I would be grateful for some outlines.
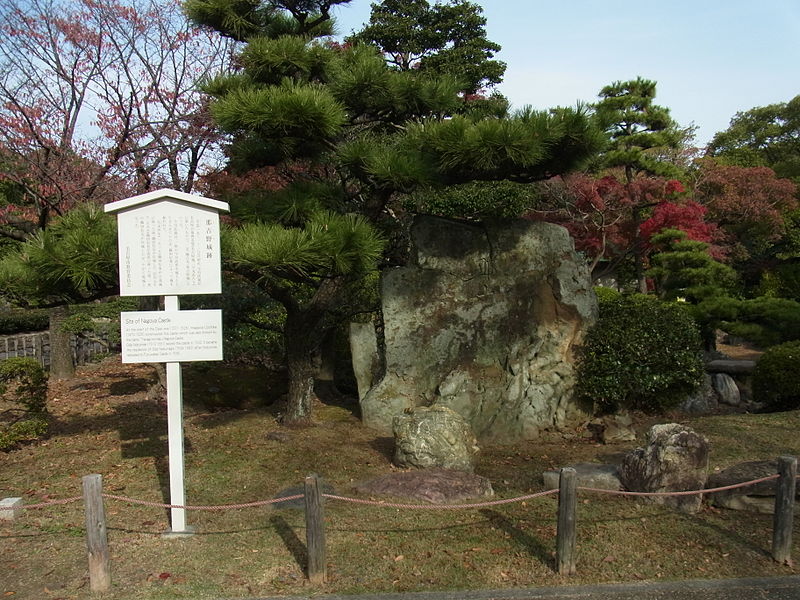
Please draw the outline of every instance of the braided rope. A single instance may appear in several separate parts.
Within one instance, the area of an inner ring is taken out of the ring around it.
[[[368,500],[322,493],[325,498],[358,504],[394,508],[423,509],[467,509],[503,505],[559,493],[558,488],[513,498],[468,504],[410,504]],[[103,498],[152,507],[208,511],[250,508],[290,501],[304,498],[304,494],[300,494],[274,499],[235,504],[219,505],[178,505],[146,501],[113,494],[102,494]],[[697,490],[665,492],[638,492],[614,490],[578,486],[577,490],[615,495],[652,497],[683,496],[715,493],[749,486],[780,478],[779,473],[757,479],[727,486]],[[22,505],[3,510],[23,510],[44,508],[52,506],[69,504],[83,499],[82,495],[68,498],[33,504]]]
[[[250,508],[303,498],[304,494],[295,495],[281,498],[244,503],[223,505],[179,505],[153,502],[135,499],[123,496],[107,494],[101,494],[105,498],[121,501],[129,503],[153,507],[166,508],[175,508],[179,509],[209,511]]]
[[[667,492],[638,492],[614,490],[585,487],[577,487],[578,490],[585,491],[611,494],[613,495],[632,496],[659,497],[670,496],[686,496],[712,493],[745,487],[759,483],[780,478],[780,474],[775,474],[747,482],[720,487],[698,490]]]
[[[329,494],[322,494],[323,497],[334,500],[338,500],[352,503],[390,508],[427,509],[439,510],[448,509],[469,509],[500,505],[513,503],[557,493],[559,489],[554,489],[533,494],[507,499],[467,504],[415,504],[393,503],[360,499]]]

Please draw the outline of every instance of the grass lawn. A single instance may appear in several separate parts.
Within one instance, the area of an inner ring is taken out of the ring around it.
[[[797,568],[778,565],[770,559],[772,516],[707,508],[693,516],[623,498],[583,494],[578,499],[578,575],[564,578],[554,571],[556,496],[489,508],[452,511],[410,511],[329,501],[326,506],[329,582],[313,587],[304,580],[305,536],[303,512],[266,507],[220,512],[188,512],[188,523],[198,529],[195,537],[167,540],[160,536],[168,527],[168,511],[106,500],[112,563],[113,599],[212,598],[323,593],[346,593],[533,586],[643,580],[797,574]],[[187,502],[195,505],[236,503],[271,498],[312,472],[321,474],[340,495],[352,495],[352,483],[391,471],[391,441],[363,428],[350,407],[316,405],[316,427],[288,430],[277,425],[274,399],[284,392],[283,382],[254,371],[191,371],[184,375]],[[102,473],[105,492],[158,502],[167,502],[166,410],[144,398],[154,372],[146,365],[121,365],[116,358],[80,369],[78,379],[51,384],[49,406],[54,422],[49,439],[0,455],[0,497],[24,496],[26,504],[79,495],[83,474]],[[26,512],[15,521],[0,521],[0,597],[62,600],[89,597],[82,502]],[[800,454],[800,411],[762,415],[736,414],[699,417],[639,418],[642,433],[651,422],[680,420],[706,435],[712,441],[711,468],[723,468],[738,461]],[[546,469],[584,461],[604,461],[636,445],[601,446],[577,435],[574,441],[534,441],[512,446],[485,447],[478,473],[490,478],[499,499],[542,491],[541,472]],[[235,384],[239,409],[219,410],[222,395]],[[289,439],[270,439],[272,431],[284,431]],[[794,557],[800,557],[800,544],[795,540]]]

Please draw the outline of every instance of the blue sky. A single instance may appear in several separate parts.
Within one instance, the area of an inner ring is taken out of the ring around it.
[[[504,47],[496,58],[508,63],[504,81],[499,87],[517,109],[526,104],[538,109],[596,101],[599,90],[609,83],[641,76],[658,82],[656,103],[670,108],[672,115],[681,125],[698,125],[696,144],[703,146],[716,132],[725,129],[736,112],[791,99],[800,93],[800,0],[657,0],[573,0],[566,2],[535,0],[479,0],[487,20],[487,37]],[[345,34],[358,29],[369,17],[371,0],[355,0],[337,11],[338,28]]]

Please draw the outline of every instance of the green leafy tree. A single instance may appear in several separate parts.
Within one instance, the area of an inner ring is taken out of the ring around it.
[[[512,118],[478,119],[453,115],[462,104],[458,78],[426,70],[401,71],[390,67],[375,47],[362,44],[340,46],[322,37],[331,29],[329,11],[333,3],[319,0],[302,3],[212,0],[187,0],[184,7],[193,20],[219,29],[223,34],[246,40],[237,59],[240,69],[209,80],[205,89],[212,97],[210,112],[230,140],[228,174],[240,178],[236,186],[215,190],[230,201],[233,214],[246,224],[224,234],[227,267],[261,287],[286,310],[284,335],[289,376],[289,392],[285,423],[309,420],[313,388],[314,360],[337,321],[354,308],[354,289],[369,287],[385,243],[401,225],[403,195],[419,189],[478,180],[538,180],[576,167],[599,147],[601,138],[584,110],[527,111]],[[264,173],[273,171],[279,181],[265,181]]]
[[[727,130],[717,133],[711,141],[707,149],[707,154],[718,158],[730,165],[749,167],[767,166],[774,170],[778,177],[791,179],[800,186],[800,94],[787,102],[778,103],[737,113],[732,119]]]
[[[655,104],[656,82],[639,77],[634,80],[614,83],[603,88],[599,93],[600,101],[595,104],[595,115],[601,126],[609,133],[612,142],[602,155],[599,166],[607,168],[623,168],[625,183],[631,193],[632,205],[635,269],[640,291],[646,294],[647,288],[644,272],[645,266],[645,245],[640,229],[646,210],[653,205],[643,198],[637,198],[632,187],[635,177],[640,174],[676,177],[680,174],[674,160],[665,160],[666,150],[678,148],[686,136],[686,130],[681,130],[671,117],[667,108]]]
[[[391,65],[403,71],[414,69],[436,73],[456,75],[461,81],[462,91],[466,94],[476,94],[480,89],[493,86],[501,82],[506,68],[505,63],[492,58],[502,47],[487,39],[485,30],[486,20],[479,5],[465,0],[450,0],[446,2],[432,4],[426,0],[383,0],[372,4],[369,23],[359,32],[349,38],[348,42],[364,42],[377,46],[383,53]]]

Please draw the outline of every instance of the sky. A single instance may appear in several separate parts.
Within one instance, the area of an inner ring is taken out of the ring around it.
[[[669,108],[674,119],[682,126],[696,125],[696,146],[705,146],[716,132],[726,129],[736,112],[789,100],[800,93],[800,0],[571,0],[565,3],[552,0],[478,0],[487,20],[487,38],[503,46],[495,58],[508,64],[503,83],[497,87],[511,102],[514,109],[529,105],[537,110],[596,101],[598,92],[611,82],[630,80],[640,76],[657,82],[656,104]],[[338,28],[343,35],[359,29],[369,18],[371,0],[356,0],[336,10]]]

